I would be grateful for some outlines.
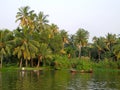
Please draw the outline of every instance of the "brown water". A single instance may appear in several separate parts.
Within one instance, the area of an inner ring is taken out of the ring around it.
[[[120,72],[114,71],[102,71],[100,70],[91,74],[89,73],[70,73],[70,72],[66,70],[62,71],[63,70],[59,71],[49,70],[47,71],[12,71],[0,72],[0,90],[120,90]]]

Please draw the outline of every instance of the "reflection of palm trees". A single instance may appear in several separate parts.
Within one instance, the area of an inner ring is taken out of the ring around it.
[[[26,72],[22,70],[21,73],[22,79],[24,77],[25,73]]]
[[[36,75],[38,80],[39,80],[39,79],[41,72],[40,70],[34,70],[33,72],[31,71],[32,76],[34,73]]]

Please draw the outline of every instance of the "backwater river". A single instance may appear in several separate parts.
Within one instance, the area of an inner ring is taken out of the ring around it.
[[[72,73],[68,70],[47,70],[39,71],[34,70],[30,71],[10,71],[0,72],[0,90],[120,90],[120,72],[118,71],[100,70],[96,71],[92,73]]]

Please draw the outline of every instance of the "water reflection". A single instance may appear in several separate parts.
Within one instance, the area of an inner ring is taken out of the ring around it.
[[[5,72],[0,72],[0,90],[120,90],[120,72],[101,72],[101,71],[90,74],[84,73],[83,74],[79,73],[69,73],[71,72],[64,70],[66,71],[53,71],[55,70],[47,71],[49,70],[45,71],[34,70],[30,71],[17,71],[9,72],[11,71]]]
[[[77,74],[73,76],[73,74],[70,81],[68,84],[68,90],[87,90],[90,88],[87,87],[88,83],[87,81],[90,81],[92,78],[92,74],[84,73],[80,74]]]
[[[90,74],[80,74],[80,76],[76,75],[72,80],[70,80],[68,88],[68,90],[120,90],[120,78],[119,74],[120,76],[119,72],[96,72],[98,73]]]

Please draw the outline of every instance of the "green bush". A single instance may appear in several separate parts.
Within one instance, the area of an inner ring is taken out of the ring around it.
[[[69,59],[65,56],[64,57],[62,56],[57,55],[55,56],[54,57],[54,68],[57,69],[67,69],[71,67]]]
[[[117,62],[117,68],[120,69],[120,60],[118,61]]]
[[[118,67],[117,62],[109,61],[109,68],[113,69],[117,69]]]
[[[120,63],[115,62],[111,60],[106,59],[102,61],[97,62],[99,63],[94,63],[93,67],[95,68],[108,69],[117,69],[118,67],[119,64],[120,66]]]
[[[98,62],[97,63],[90,60],[88,59],[90,58],[84,58],[86,57],[79,59],[81,58],[74,58],[68,59],[68,57],[66,56],[55,55],[51,57],[53,58],[47,61],[49,62],[45,61],[50,64],[51,63],[53,63],[52,68],[57,69],[69,69],[73,68],[77,70],[85,70],[96,69],[100,68],[98,69],[115,69],[120,68],[120,61],[115,62],[114,60],[114,62],[111,60],[107,60],[109,59],[102,60]]]
[[[78,60],[76,69],[79,70],[88,70],[92,69],[92,62],[89,60],[80,60],[82,59]]]

